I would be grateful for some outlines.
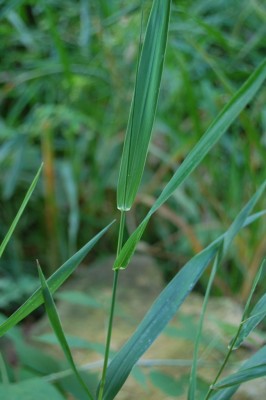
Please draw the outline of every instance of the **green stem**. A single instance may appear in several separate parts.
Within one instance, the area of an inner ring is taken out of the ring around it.
[[[193,359],[189,383],[188,400],[192,400],[195,398],[197,379],[197,372],[198,358],[200,341],[202,336],[202,332],[204,320],[211,290],[212,286],[219,264],[221,260],[222,250],[222,245],[215,259],[209,280],[207,287],[206,292],[204,299],[201,313],[200,318],[199,325],[194,348]]]
[[[114,313],[116,300],[117,284],[118,282],[119,270],[115,270],[114,273],[113,283],[112,296],[111,306],[110,310],[108,327],[105,351],[104,361],[102,375],[99,392],[98,396],[98,400],[102,400],[103,396],[106,378],[107,369],[109,357],[110,347],[112,334],[113,322]],[[121,215],[119,231],[117,249],[117,255],[119,254],[122,247],[125,222],[125,212],[122,210]]]
[[[242,328],[242,325],[243,319],[240,324],[237,332],[230,346],[227,354],[216,376],[214,380],[210,386],[209,390],[205,398],[205,400],[207,400],[211,397],[210,396],[214,390],[213,386],[215,385],[224,369],[234,348],[234,346],[236,342]]]

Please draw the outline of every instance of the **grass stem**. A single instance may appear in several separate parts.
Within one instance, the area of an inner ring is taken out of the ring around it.
[[[98,400],[102,400],[103,398],[104,389],[108,364],[110,348],[112,333],[113,324],[113,320],[115,308],[118,279],[119,273],[119,269],[114,271],[113,285],[112,294],[111,306],[110,308],[108,328],[107,335],[105,350],[104,361],[101,381],[98,396]],[[125,212],[121,210],[121,214],[119,231],[117,247],[117,256],[122,248],[123,241],[123,237],[125,224]]]
[[[231,343],[225,358],[215,378],[210,386],[207,394],[205,398],[205,400],[207,400],[211,397],[210,396],[214,390],[214,386],[218,380],[222,373],[225,367],[234,348],[234,346],[236,342],[242,328],[242,325],[243,319],[240,324],[237,332],[232,343]]]
[[[220,250],[217,255],[215,259],[207,287],[205,296],[200,317],[199,325],[195,343],[194,350],[193,359],[190,376],[189,383],[188,400],[192,400],[195,398],[197,381],[197,370],[198,360],[199,348],[202,335],[203,325],[207,307],[208,302],[210,295],[211,290],[216,273],[220,262],[221,261],[222,249],[223,246],[221,244]]]

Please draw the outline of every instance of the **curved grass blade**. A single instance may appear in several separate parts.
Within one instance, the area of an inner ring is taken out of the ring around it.
[[[135,364],[151,345],[172,318],[192,289],[211,260],[217,252],[218,243],[209,247],[191,259],[175,277],[161,293],[148,312],[135,332],[129,340],[117,354],[111,362],[107,370],[106,382],[104,394],[104,400],[110,400],[114,398],[124,383]]]
[[[224,360],[219,369],[212,383],[209,388],[209,389],[205,398],[205,400],[209,399],[213,391],[215,390],[218,380],[223,372],[225,367],[226,366],[231,355],[232,351],[238,347],[234,344],[238,341],[239,336],[241,333],[243,324],[249,311],[249,306],[256,287],[262,274],[263,264],[262,264],[253,282],[250,294],[246,303],[241,321],[234,337],[231,341],[228,347],[228,351],[226,355],[225,356]]]
[[[265,315],[266,309],[264,313],[265,305],[265,301],[262,297],[255,307],[251,313],[250,318],[248,317],[249,313],[249,310],[253,295],[266,266],[266,259],[264,259],[261,264],[259,269],[255,277],[252,285],[251,290],[245,305],[243,315],[241,320],[241,324],[237,333],[237,337],[234,337],[231,341],[229,347],[233,345],[233,350],[236,350],[246,338],[249,334],[257,325],[262,319]]]
[[[16,216],[9,229],[0,246],[0,259],[8,243],[21,216],[33,192],[35,188],[39,178],[43,165],[42,163],[41,165],[27,192],[23,201],[18,211]]]
[[[130,209],[134,201],[142,177],[153,125],[158,98],[166,45],[170,12],[170,8],[171,0],[154,0],[148,23],[138,67],[134,92],[127,129],[120,169],[117,192],[117,208],[125,211]]]
[[[205,249],[190,260],[173,279],[161,293],[151,307],[136,330],[128,341],[116,355],[110,364],[107,370],[105,390],[103,399],[108,400],[112,400],[121,388],[131,371],[133,367],[139,359],[151,345],[175,314],[185,299],[189,294],[210,262],[217,252],[223,240],[227,248],[233,239],[246,223],[249,215],[266,186],[266,181],[258,190],[237,216],[225,234],[216,240]]]
[[[264,346],[253,355],[239,368],[238,372],[252,368],[253,368],[263,363],[265,363],[266,355],[266,346]],[[239,384],[235,384],[235,385],[228,388],[225,388],[220,390],[213,394],[210,398],[210,400],[226,400],[231,399],[234,394],[237,390],[239,386]]]
[[[213,389],[217,390],[230,387],[232,386],[239,385],[247,381],[259,378],[266,375],[266,364],[265,362],[257,365],[249,368],[243,369],[233,374],[228,377],[223,379],[219,382],[214,385]]]
[[[243,316],[243,320],[247,317],[252,299],[254,293],[260,280],[264,274],[265,273],[266,263],[266,259],[263,259],[259,268],[255,276],[250,292],[244,308]]]
[[[126,268],[135,250],[137,244],[141,237],[150,218],[162,204],[164,204],[177,188],[195,169],[206,155],[226,131],[244,108],[251,100],[260,88],[266,78],[266,58],[263,63],[257,68],[224,108],[207,130],[200,140],[191,151],[177,170],[160,195],[142,222],[139,226],[126,242],[116,260],[114,265],[114,269]]]
[[[245,314],[243,317],[243,323],[242,323],[240,332],[236,341],[235,341],[233,349],[238,349],[241,344],[265,317],[266,315],[266,294],[264,294],[256,304],[252,310],[250,314],[250,315],[245,318]],[[266,258],[263,262],[259,271],[261,276],[262,269],[263,270],[266,266]]]
[[[59,316],[57,312],[55,304],[45,278],[43,274],[40,266],[37,261],[38,267],[39,276],[41,283],[42,293],[44,301],[45,309],[52,327],[58,340],[67,360],[77,379],[84,390],[90,399],[93,400],[93,397],[78,371],[74,362],[69,346],[65,337],[64,333]]]
[[[47,279],[47,282],[51,293],[54,293],[73,272],[81,262],[87,254],[110,227],[114,221],[113,221],[95,236],[91,240],[69,259],[52,275]],[[33,311],[43,303],[43,299],[42,295],[41,288],[38,288],[26,302],[8,318],[5,322],[0,325],[0,337],[11,328],[19,322]]]

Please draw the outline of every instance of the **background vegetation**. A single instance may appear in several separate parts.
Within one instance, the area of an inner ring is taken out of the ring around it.
[[[8,313],[26,297],[37,284],[35,258],[39,258],[45,271],[49,274],[108,223],[115,213],[117,177],[136,69],[140,26],[140,3],[136,1],[41,1],[17,1],[1,1],[0,46],[1,63],[0,80],[0,221],[0,237],[4,236],[41,162],[44,161],[43,176],[31,199],[27,212],[23,217],[1,261],[0,272],[0,308]],[[132,232],[176,168],[234,92],[247,78],[265,56],[266,10],[262,2],[254,0],[218,0],[214,1],[173,1],[166,59],[152,143],[140,194],[137,199],[138,213],[132,212],[128,224],[128,231]],[[173,276],[184,262],[224,231],[243,204],[247,201],[266,175],[266,101],[266,90],[261,90],[254,101],[201,164],[190,180],[179,189],[167,204],[160,209],[147,229],[139,249],[157,258],[166,281]],[[262,218],[240,235],[230,253],[227,264],[216,278],[215,289],[217,294],[238,296],[242,300],[246,298],[253,278],[266,249]],[[116,243],[109,232],[90,256],[90,260],[115,252]],[[148,0],[144,4],[144,20],[147,19],[150,4]],[[205,288],[206,284],[203,279],[200,289]]]

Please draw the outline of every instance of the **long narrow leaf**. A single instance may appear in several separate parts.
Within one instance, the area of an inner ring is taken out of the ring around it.
[[[245,369],[243,369],[233,374],[228,377],[223,379],[219,382],[212,387],[217,390],[218,389],[227,388],[232,386],[239,385],[247,381],[259,378],[266,375],[266,363],[264,363]]]
[[[121,210],[129,210],[131,207],[137,192],[142,177],[153,125],[158,98],[167,38],[171,0],[154,0],[147,28],[138,68],[134,93],[129,118],[120,169],[117,193],[117,207]]]
[[[230,347],[233,342],[233,350],[236,350],[252,331],[263,318],[266,312],[265,301],[264,296],[260,300],[255,307],[251,313],[250,318],[248,318],[250,305],[253,295],[261,277],[264,271],[266,263],[266,259],[264,259],[261,264],[259,269],[257,272],[253,282],[252,287],[245,305],[240,328],[237,333],[237,338],[235,337],[231,340]]]
[[[92,239],[68,260],[52,275],[47,280],[48,285],[51,292],[53,294],[74,271],[84,258],[97,242],[104,234],[110,227],[114,221],[101,231]],[[38,288],[26,302],[8,318],[5,322],[0,325],[0,337],[7,331],[19,322],[33,311],[43,303],[43,299],[42,295],[41,288]]]
[[[162,292],[150,309],[135,332],[128,341],[114,358],[107,370],[106,382],[104,396],[105,400],[110,400],[114,398],[124,383],[135,364],[151,345],[172,318],[185,299],[189,294],[205,269],[216,253],[219,246],[216,244],[209,247],[191,259],[175,277]]]
[[[241,330],[237,339],[234,345],[234,349],[237,349],[241,344],[249,335],[264,318],[265,318],[266,314],[266,294],[264,294],[257,303],[254,307],[249,316],[249,317],[245,319],[242,325]],[[266,265],[266,261],[264,261],[264,265]]]
[[[133,233],[130,237],[125,244],[123,248],[123,253],[121,252],[119,256],[115,262],[113,269],[125,269],[128,264],[128,263],[134,252],[134,250],[140,239],[145,229],[148,222],[149,222],[149,218],[146,217],[139,226]],[[262,211],[255,213],[249,217],[248,217],[246,221],[245,226],[247,226],[254,222],[261,217],[266,215],[266,210],[262,210]],[[218,237],[217,242],[219,242],[222,238],[222,237]],[[119,267],[122,263],[123,267]]]
[[[207,130],[200,140],[191,151],[168,183],[156,201],[143,221],[127,241],[123,247],[114,265],[114,269],[126,268],[135,250],[137,244],[141,237],[150,218],[162,204],[164,204],[177,188],[195,169],[206,155],[226,131],[244,108],[251,100],[257,92],[263,83],[266,77],[266,58],[263,63],[257,68],[225,107]]]
[[[238,348],[242,341],[241,338],[242,334],[244,339],[246,335],[242,333],[245,332],[245,327],[243,331],[243,323],[245,324],[247,316],[249,312],[249,307],[255,290],[263,271],[264,263],[262,263],[254,279],[250,293],[244,308],[244,311],[241,320],[241,322],[234,337],[231,341],[228,347],[228,351],[226,356],[224,362],[220,368],[213,382],[210,386],[209,390],[206,396],[206,399],[209,399],[210,395],[216,388],[218,380],[233,350]],[[237,382],[237,377],[233,383],[223,386],[222,384],[221,388],[233,386],[241,383],[241,381]],[[239,376],[243,376],[246,374],[242,373],[242,369],[238,371]],[[230,381],[231,374],[229,378]],[[248,380],[253,378],[249,378]]]
[[[60,344],[62,349],[69,364],[77,379],[84,390],[90,399],[93,400],[93,397],[89,390],[78,371],[74,362],[69,346],[65,337],[64,333],[59,316],[57,312],[55,304],[45,278],[42,272],[40,265],[38,263],[38,270],[41,283],[43,297],[46,311],[52,327]]]
[[[243,320],[246,319],[247,315],[248,315],[250,306],[252,299],[253,296],[259,282],[262,277],[263,274],[266,267],[266,259],[264,259],[261,263],[261,264],[257,272],[252,285],[249,295],[244,308],[243,316]]]
[[[21,216],[33,192],[35,188],[39,178],[42,168],[43,165],[41,165],[34,179],[31,184],[19,209],[16,216],[9,229],[0,246],[0,259],[8,243]]]
[[[151,345],[172,318],[185,299],[189,294],[212,259],[217,252],[222,240],[226,241],[228,237],[232,240],[245,224],[249,214],[262,193],[262,191],[265,187],[265,182],[241,211],[229,228],[227,232],[201,252],[192,258],[181,270],[161,293],[148,312],[134,333],[128,341],[112,360],[107,370],[106,382],[104,396],[104,400],[112,400],[123,385],[133,367],[139,359]],[[227,247],[229,242],[227,240]]]
[[[266,357],[266,345],[259,350],[252,356],[239,368],[239,372],[255,367],[261,364],[265,363]],[[237,390],[239,386],[239,384],[235,384],[234,386],[227,388],[222,389],[213,394],[210,398],[210,400],[226,400],[231,399],[233,395]]]
[[[203,325],[211,290],[216,273],[221,263],[224,252],[223,250],[224,246],[224,241],[222,240],[215,258],[213,265],[205,294],[198,326],[197,333],[195,341],[193,356],[193,360],[191,370],[189,382],[188,400],[194,400],[196,391],[197,379],[197,373],[198,357],[200,342],[201,341]]]

